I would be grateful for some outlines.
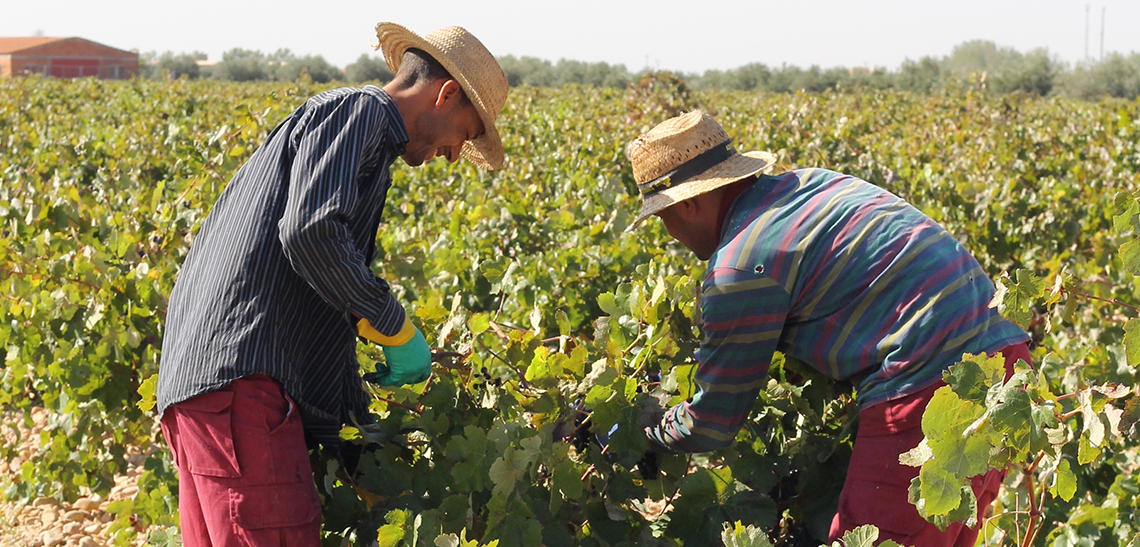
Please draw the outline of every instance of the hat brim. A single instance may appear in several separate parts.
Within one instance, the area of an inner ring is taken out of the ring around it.
[[[671,187],[651,195],[644,199],[643,206],[638,217],[625,231],[630,232],[637,228],[644,220],[656,213],[678,203],[767,170],[775,163],[776,158],[772,153],[764,151],[753,151],[735,155],[700,174],[676,186]]]
[[[477,138],[464,142],[461,151],[461,155],[482,169],[493,170],[501,167],[504,160],[503,148],[500,136],[495,126],[495,117],[488,112],[485,106],[486,102],[464,72],[456,65],[438,48],[415,33],[396,23],[382,22],[376,26],[377,38],[379,42],[376,48],[382,51],[386,62],[393,74],[397,74],[405,52],[409,49],[420,49],[436,59],[461,86],[476,109],[484,124],[485,132]]]

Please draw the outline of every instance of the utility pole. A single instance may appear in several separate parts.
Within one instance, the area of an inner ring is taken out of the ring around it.
[[[1085,39],[1085,46],[1084,59],[1086,62],[1089,58],[1088,43],[1089,45],[1089,20],[1090,8],[1089,4],[1086,4],[1086,16]]]
[[[1100,40],[1100,60],[1103,61],[1104,49],[1105,17],[1106,7],[1102,5],[1102,24]]]

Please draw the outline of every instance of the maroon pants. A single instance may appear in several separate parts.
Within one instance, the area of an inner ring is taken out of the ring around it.
[[[927,389],[903,398],[863,409],[846,480],[840,496],[839,507],[830,529],[830,541],[838,540],[844,532],[864,524],[875,524],[880,530],[879,541],[891,539],[904,546],[929,547],[974,546],[979,527],[969,528],[960,523],[951,524],[944,532],[922,518],[908,500],[908,491],[912,479],[918,476],[920,468],[902,465],[898,461],[899,455],[917,446],[924,437],[921,427],[922,414],[936,390],[946,384],[940,381]],[[994,501],[1006,474],[1005,470],[993,470],[971,479],[971,484],[978,501],[978,520],[980,525],[990,504]],[[1031,364],[1031,354],[1023,342],[1003,349],[1008,379],[1018,358]]]
[[[162,431],[173,454],[179,473],[179,505],[183,542],[188,547],[214,547],[285,546],[320,547],[320,505],[308,456],[298,409],[276,381],[266,376],[254,375],[234,381],[221,390],[201,395],[169,407],[161,420]]]

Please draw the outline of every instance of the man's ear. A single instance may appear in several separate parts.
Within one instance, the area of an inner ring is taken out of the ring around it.
[[[453,79],[444,79],[443,83],[439,89],[435,105],[438,109],[455,103],[462,97],[463,90],[459,83]]]

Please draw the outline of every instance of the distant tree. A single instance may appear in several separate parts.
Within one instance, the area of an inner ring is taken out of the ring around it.
[[[1105,97],[1116,97],[1130,99],[1140,98],[1140,54],[1133,53],[1127,57],[1119,53],[1110,53],[1100,62],[1089,62],[1078,64],[1071,73],[1066,74],[1062,77],[1060,86],[1062,94],[1086,100],[1098,100]]]
[[[847,85],[853,87],[857,87],[861,86],[873,89],[886,89],[895,87],[895,79],[893,74],[883,67],[877,67],[872,70],[860,69],[852,69],[850,76],[850,81]]]
[[[131,50],[139,55],[139,66],[137,74],[139,78],[153,79],[157,68],[157,53],[154,51],[150,51],[142,53],[138,52],[136,49]]]
[[[264,80],[271,79],[270,60],[260,51],[235,48],[224,52],[221,62],[214,66],[211,72],[213,78],[221,80],[242,81]]]
[[[1061,62],[1051,57],[1046,49],[1039,49],[1023,54],[1009,47],[999,47],[993,41],[975,40],[957,45],[943,63],[945,72],[961,79],[966,79],[970,74],[986,72],[988,87],[994,93],[1008,93],[1019,91],[1041,96],[1049,95],[1055,85],[1055,81],[1062,68]]]
[[[550,87],[557,85],[551,61],[530,57],[516,58],[510,54],[497,59],[504,72],[510,86],[529,85],[539,87],[545,86]]]
[[[570,84],[590,85],[597,87],[608,87],[625,88],[629,83],[631,78],[624,65],[610,65],[604,62],[590,63],[579,61],[561,59],[553,67],[545,66],[553,80],[545,84],[558,87]],[[525,83],[534,84],[535,77]]]
[[[750,63],[728,72],[725,79],[729,89],[744,90],[751,90],[755,89],[764,90],[770,90],[769,84],[774,72],[766,65],[759,63]]]
[[[994,90],[1001,93],[1020,91],[1039,96],[1048,96],[1056,86],[1059,78],[1065,69],[1062,62],[1050,56],[1046,49],[1037,49],[1022,56],[1017,66],[1013,67],[1002,74],[1000,79]]]
[[[188,78],[195,79],[200,77],[201,71],[197,61],[202,60],[206,60],[207,55],[199,51],[188,53],[174,54],[173,52],[167,51],[158,58],[157,67],[154,76],[159,77],[165,74],[172,79],[176,79],[186,75]]]
[[[959,76],[965,77],[972,73],[984,71],[993,76],[999,76],[1009,71],[1014,70],[1021,64],[1021,54],[1012,48],[997,46],[994,42],[986,40],[973,40],[958,45],[953,48],[952,52],[944,61],[943,68],[949,72]]]
[[[585,78],[587,83],[596,87],[625,88],[632,80],[632,76],[624,64],[610,65],[604,62],[589,64],[586,68]]]
[[[802,78],[803,69],[796,66],[783,65],[780,68],[772,70],[770,75],[765,85],[767,91],[778,93],[790,93],[802,88],[800,85]]]
[[[296,81],[302,72],[306,73],[314,82],[321,83],[344,79],[344,74],[334,66],[330,64],[321,56],[290,57],[286,60],[280,61],[275,71],[275,79],[282,81]]]
[[[896,78],[896,87],[905,90],[923,93],[928,93],[942,85],[943,81],[943,70],[938,60],[929,55],[917,61],[908,59],[903,62]]]
[[[347,81],[354,83],[372,82],[377,81],[383,83],[391,81],[394,76],[388,67],[385,61],[382,57],[378,56],[362,54],[356,61],[346,66],[344,71]]]

